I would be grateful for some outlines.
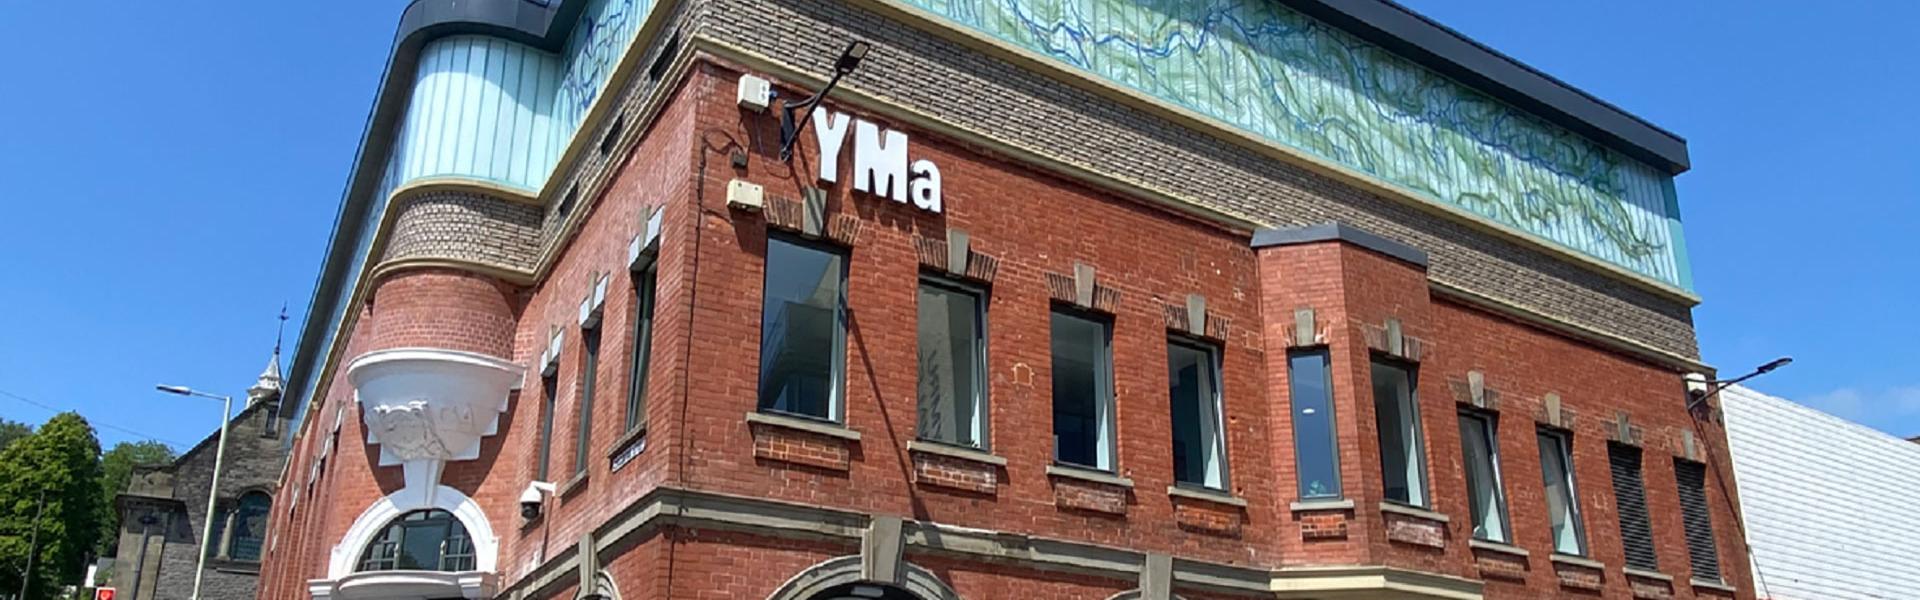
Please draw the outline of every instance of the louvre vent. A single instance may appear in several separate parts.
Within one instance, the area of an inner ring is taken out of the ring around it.
[[[1690,561],[1694,578],[1712,581],[1721,580],[1721,574],[1708,505],[1705,484],[1705,467],[1702,463],[1675,458],[1675,471]]]
[[[1636,447],[1610,442],[1608,447],[1612,480],[1615,493],[1617,512],[1625,551],[1627,567],[1649,571],[1658,571],[1658,563],[1653,541],[1645,496],[1641,451]]]

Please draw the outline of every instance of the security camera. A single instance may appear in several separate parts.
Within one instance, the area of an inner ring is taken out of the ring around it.
[[[555,493],[556,488],[554,483],[534,481],[522,493],[519,500],[521,515],[524,519],[531,520],[540,517],[542,511],[544,496]]]

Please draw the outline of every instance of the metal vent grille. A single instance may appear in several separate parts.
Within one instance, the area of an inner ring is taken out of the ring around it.
[[[1675,471],[1690,561],[1694,578],[1715,581],[1722,579],[1708,505],[1705,484],[1705,464],[1675,458]]]
[[[1610,442],[1608,449],[1611,473],[1627,567],[1658,572],[1658,565],[1645,498],[1644,480],[1642,472],[1642,454],[1639,448]]]

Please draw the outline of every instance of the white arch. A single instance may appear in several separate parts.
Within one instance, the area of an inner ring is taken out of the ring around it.
[[[485,513],[477,503],[457,490],[446,486],[438,486],[432,494],[427,489],[412,487],[404,488],[375,502],[362,512],[331,552],[328,579],[338,579],[353,573],[355,564],[369,542],[394,519],[409,512],[434,509],[446,510],[461,522],[474,546],[476,571],[495,573],[498,553],[498,540]]]
[[[826,590],[841,585],[866,581],[862,575],[861,555],[850,555],[827,560],[812,566],[795,575],[773,593],[768,600],[812,600]],[[882,582],[903,589],[925,600],[960,600],[959,596],[933,573],[917,565],[902,560],[902,582]]]

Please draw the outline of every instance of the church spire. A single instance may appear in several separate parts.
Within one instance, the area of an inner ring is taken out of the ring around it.
[[[280,358],[284,327],[287,317],[286,306],[284,305],[278,318],[280,322],[273,351],[267,366],[259,376],[255,385],[248,390],[248,406],[264,401],[278,398],[282,390],[282,374]]]

